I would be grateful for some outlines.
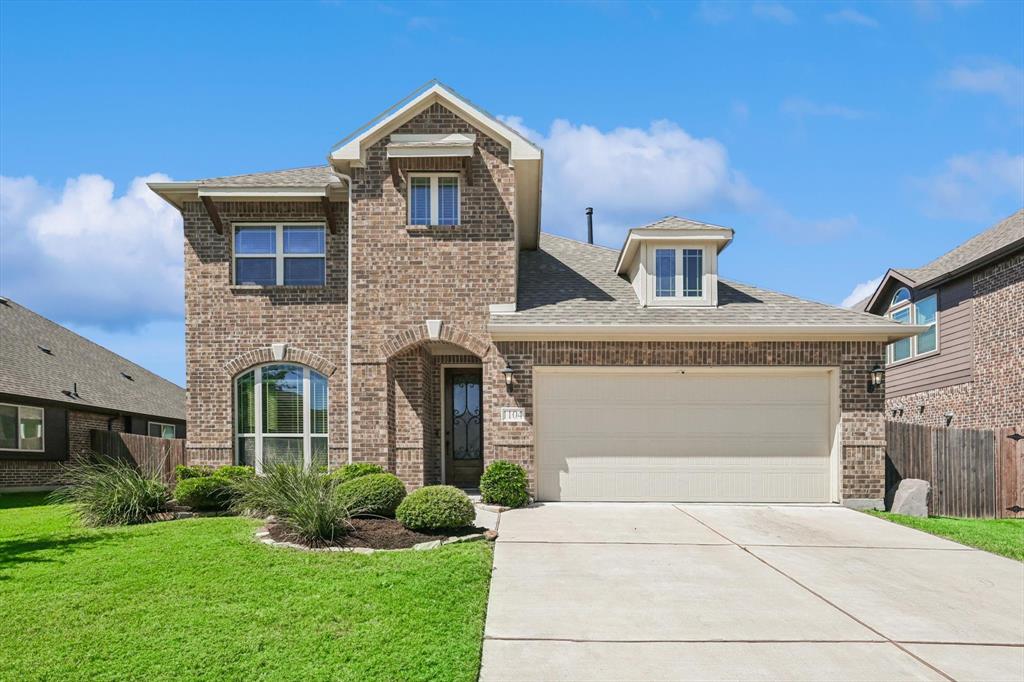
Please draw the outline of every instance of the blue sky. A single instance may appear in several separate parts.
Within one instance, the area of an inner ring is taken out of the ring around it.
[[[673,213],[733,227],[738,236],[721,261],[722,276],[837,305],[891,265],[920,266],[1024,204],[1024,2],[575,4],[361,3],[6,3],[0,11],[0,291],[182,385],[184,381],[180,219],[148,193],[140,179],[156,174],[180,180],[319,164],[333,143],[430,78],[439,78],[485,108],[525,129],[546,148],[544,230],[583,238],[585,205],[594,205],[599,242],[618,247],[627,228]]]

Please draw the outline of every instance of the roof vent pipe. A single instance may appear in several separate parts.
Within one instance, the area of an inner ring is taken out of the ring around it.
[[[586,210],[587,219],[588,239],[588,244],[594,244],[593,235],[593,207],[587,207]]]

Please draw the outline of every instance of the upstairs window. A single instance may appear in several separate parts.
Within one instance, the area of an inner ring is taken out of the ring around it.
[[[914,337],[899,340],[890,344],[887,349],[887,359],[889,364],[897,363],[911,358],[928,354],[938,350],[937,294],[933,294],[912,303],[909,289],[902,287],[894,293],[887,316],[894,321],[904,324],[928,325],[928,329]]]
[[[42,408],[7,404],[0,404],[0,449],[7,450],[18,450],[32,452],[40,452],[44,450],[44,413]]]
[[[408,199],[409,225],[458,225],[460,218],[460,178],[458,173],[413,173],[409,179]]]
[[[239,225],[235,227],[234,240],[234,284],[256,286],[321,286],[325,284],[326,239],[324,226],[320,224],[260,224],[256,225]]]
[[[704,298],[704,250],[700,248],[656,248],[654,254],[654,293],[656,299],[680,299],[699,300]]]

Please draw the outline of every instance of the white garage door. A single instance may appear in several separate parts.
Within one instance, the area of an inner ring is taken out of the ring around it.
[[[576,370],[537,367],[535,371],[536,429],[540,500],[553,501],[705,501],[826,502],[830,500],[832,432],[830,376],[827,370],[747,371],[696,369]]]

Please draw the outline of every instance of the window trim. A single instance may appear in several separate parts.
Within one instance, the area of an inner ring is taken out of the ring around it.
[[[17,442],[15,448],[0,448],[0,450],[8,452],[39,453],[44,453],[46,444],[45,423],[45,415],[46,411],[44,407],[31,405],[26,405],[11,403],[0,403],[0,406],[13,407],[17,409],[16,426],[16,432]],[[38,449],[21,448],[20,445],[22,439],[21,428],[21,410],[24,408],[39,410],[41,415],[40,419],[40,423],[42,447]]]
[[[234,395],[232,421],[234,460],[236,464],[243,464],[242,451],[239,446],[241,438],[252,438],[254,443],[253,458],[253,465],[257,475],[263,475],[263,439],[267,437],[292,438],[303,438],[303,469],[308,470],[312,464],[312,438],[323,438],[327,446],[328,466],[329,462],[330,434],[329,419],[326,425],[327,433],[313,435],[310,411],[311,386],[310,377],[311,373],[315,373],[323,377],[325,382],[327,410],[329,414],[330,392],[328,377],[302,364],[281,361],[265,363],[251,367],[233,377],[232,388]],[[262,369],[269,366],[288,366],[302,369],[302,397],[303,433],[278,433],[268,434],[263,431],[262,380]],[[240,413],[240,392],[238,388],[239,380],[249,373],[253,374],[254,385],[253,402],[254,407],[253,432],[244,433],[238,432],[238,417]]]
[[[157,425],[161,427],[169,427],[173,429],[175,435],[169,439],[176,439],[177,437],[177,429],[175,424],[171,423],[155,421],[147,421],[147,436],[151,437],[155,437],[163,439],[168,439],[164,435],[158,436],[152,436],[150,433],[150,426]]]
[[[648,279],[647,289],[649,293],[646,304],[650,306],[665,306],[686,307],[715,305],[715,299],[711,292],[718,283],[713,276],[715,269],[714,259],[717,251],[706,244],[678,243],[680,242],[666,244],[651,243],[646,255]],[[665,250],[673,250],[675,255],[674,296],[659,295],[657,285],[657,253]],[[684,255],[688,251],[701,251],[701,272],[700,276],[701,296],[684,295],[685,290]]]
[[[416,227],[441,227],[446,228],[455,227],[461,224],[461,205],[463,196],[462,175],[458,172],[409,172],[408,177],[406,194],[407,212],[407,224]],[[413,223],[412,191],[412,178],[430,178],[430,222],[425,224],[419,223]],[[451,224],[439,224],[440,214],[439,189],[438,179],[443,177],[454,177],[457,181],[457,196],[455,222]]]
[[[325,222],[286,221],[288,222],[241,222],[232,224],[231,254],[231,285],[235,287],[258,288],[266,288],[275,286],[290,287],[325,287],[327,282],[327,247],[328,231]],[[284,249],[284,227],[315,227],[323,230],[324,238],[324,252],[317,254],[285,254]],[[284,284],[284,262],[286,258],[301,258],[322,259],[324,263],[324,280],[322,284]],[[275,228],[275,252],[271,254],[240,254],[236,252],[236,240],[238,230],[244,228]],[[275,258],[275,284],[243,284],[237,282],[237,263],[240,258],[266,259]]]
[[[885,317],[892,320],[895,313],[905,310],[909,312],[908,324],[917,325],[917,305],[933,298],[935,299],[935,312],[934,319],[930,326],[935,330],[935,349],[922,353],[918,353],[918,339],[920,333],[909,338],[911,349],[909,357],[898,360],[893,360],[893,347],[896,342],[886,344],[886,367],[899,366],[920,359],[937,355],[940,351],[940,345],[939,320],[940,316],[938,296],[939,292],[935,291],[929,295],[918,298],[911,297],[890,307],[886,312]],[[895,291],[892,298],[895,298]],[[905,287],[900,288],[905,289],[910,290]]]

